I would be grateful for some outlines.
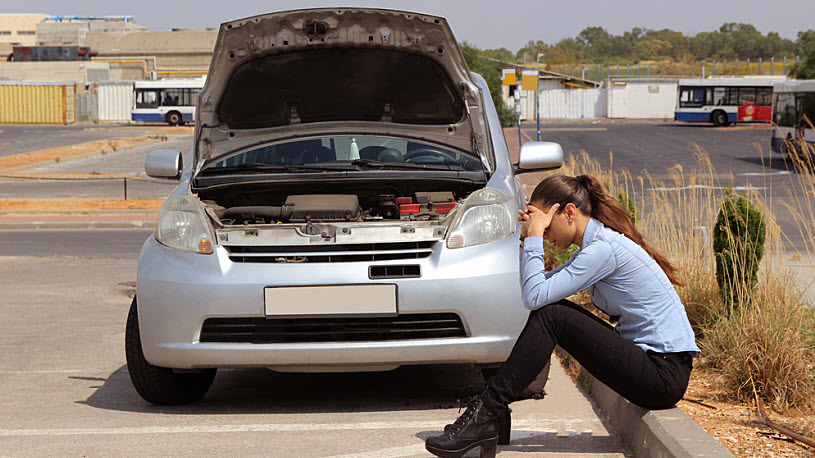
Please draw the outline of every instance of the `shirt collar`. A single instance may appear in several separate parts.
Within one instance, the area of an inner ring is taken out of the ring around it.
[[[582,243],[582,247],[584,247],[593,239],[595,235],[602,225],[599,221],[591,217],[588,223],[584,232]]]

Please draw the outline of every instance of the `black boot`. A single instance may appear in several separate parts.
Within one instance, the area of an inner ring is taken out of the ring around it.
[[[426,449],[434,455],[445,458],[459,458],[473,448],[479,446],[481,447],[481,458],[490,458],[495,456],[497,450],[498,434],[498,414],[490,410],[485,406],[480,396],[475,396],[467,405],[465,412],[452,424],[445,427],[443,435],[427,437],[426,444]]]

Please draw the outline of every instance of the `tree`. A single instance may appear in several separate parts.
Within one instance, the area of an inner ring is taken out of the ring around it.
[[[815,43],[810,43],[806,49],[804,60],[792,66],[792,67],[789,73],[792,78],[799,79],[815,79]]]
[[[470,71],[480,74],[487,82],[489,89],[490,95],[494,103],[503,127],[508,127],[514,124],[515,117],[511,110],[504,104],[502,94],[501,80],[502,76],[500,63],[486,59],[479,55],[483,52],[475,47],[469,46],[465,41],[461,46],[466,61]]]

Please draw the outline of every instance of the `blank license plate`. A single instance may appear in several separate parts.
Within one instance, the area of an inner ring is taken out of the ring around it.
[[[397,297],[395,284],[377,284],[372,285],[311,286],[307,287],[268,287],[264,288],[265,312],[266,316],[332,316],[355,315],[397,315]]]

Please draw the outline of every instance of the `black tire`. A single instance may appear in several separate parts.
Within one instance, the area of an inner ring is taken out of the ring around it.
[[[717,110],[711,114],[710,119],[714,126],[719,127],[724,127],[730,124],[727,114],[723,111]]]
[[[206,369],[196,373],[175,373],[172,369],[155,366],[151,364],[145,359],[141,344],[137,311],[137,301],[134,296],[129,312],[126,326],[125,345],[127,366],[131,381],[139,395],[147,402],[158,405],[179,405],[186,404],[200,400],[207,392],[211,385],[218,369]]]
[[[171,111],[165,115],[165,119],[170,126],[175,126],[179,125],[183,123],[183,117],[179,112],[175,111]]]

